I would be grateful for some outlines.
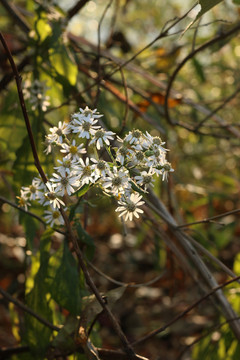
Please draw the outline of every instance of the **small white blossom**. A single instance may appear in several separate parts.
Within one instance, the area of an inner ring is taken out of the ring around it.
[[[92,110],[87,107],[89,106],[86,106],[85,109],[79,108],[80,112],[76,113],[72,115],[72,120],[74,123],[74,120],[83,121],[90,117],[92,120],[97,119],[103,116],[97,112],[97,109]]]
[[[45,92],[50,88],[46,86],[46,82],[44,81],[40,81],[37,79],[32,82],[28,79],[24,82],[23,89],[23,93],[26,100],[28,100],[31,105],[31,110],[36,110],[39,105],[43,111],[46,111],[50,103],[49,101],[50,97],[45,95]]]
[[[46,192],[44,193],[44,197],[41,198],[40,201],[43,205],[52,205],[54,209],[59,208],[60,208],[61,205],[65,206],[65,203],[60,199],[59,198],[60,194],[55,191],[55,186],[49,182],[48,182],[44,185],[46,185]]]
[[[113,140],[115,138],[111,135],[115,135],[115,133],[111,131],[105,131],[106,130],[102,129],[103,128],[99,129],[95,132],[94,136],[90,142],[89,145],[91,145],[94,143],[96,143],[96,146],[98,150],[103,147],[104,143],[109,146],[110,144],[109,140]]]
[[[62,143],[61,145],[62,149],[60,151],[63,153],[67,154],[68,158],[71,159],[75,160],[79,159],[80,155],[86,153],[86,149],[82,147],[84,146],[83,144],[77,145],[76,144],[76,140],[74,139],[71,144]]]
[[[58,127],[56,127],[50,128],[50,132],[52,133],[52,140],[53,138],[55,142],[62,144],[63,143],[63,139],[67,136],[66,135],[70,133],[70,129],[69,124],[68,124],[65,122],[62,123],[61,120],[58,124]]]
[[[96,160],[95,158],[91,158],[91,161],[94,163],[92,168],[93,168],[95,172],[99,177],[101,176],[106,177],[110,172],[110,168],[109,164],[105,161],[100,159],[101,160]]]
[[[36,178],[34,178],[31,185],[27,187],[22,187],[23,193],[23,194],[31,200],[35,200],[41,197],[42,193],[41,191],[44,187],[43,183],[40,179]]]
[[[94,125],[99,121],[97,120],[92,119],[90,115],[87,115],[89,116],[82,119],[74,119],[74,122],[73,120],[71,126],[70,124],[73,133],[77,133],[78,135],[78,137],[83,138],[90,139],[91,136],[94,136],[95,132],[101,127],[97,125]]]
[[[80,179],[81,185],[92,183],[95,183],[99,176],[96,172],[94,166],[89,164],[89,158],[87,157],[84,164],[83,158],[82,160],[80,157],[78,164],[75,168]]]
[[[69,196],[77,190],[73,187],[78,187],[79,185],[79,183],[78,176],[74,176],[72,173],[66,174],[68,173],[63,174],[61,173],[60,175],[55,173],[53,173],[53,177],[49,180],[54,184],[56,194],[57,193],[59,193],[60,196],[63,196],[65,194],[65,190]]]
[[[117,167],[113,167],[112,172],[104,179],[103,186],[106,191],[113,193],[113,195],[117,196],[126,192],[126,190],[130,188],[130,182],[129,174],[127,170],[123,169],[118,170]]]
[[[44,217],[46,221],[46,223],[50,224],[51,227],[53,227],[53,225],[64,225],[64,220],[59,210],[51,209],[53,210],[49,211],[48,210],[44,212]]]
[[[57,161],[61,165],[53,168],[58,171],[58,172],[64,176],[67,172],[69,175],[71,171],[73,173],[74,166],[76,163],[76,161],[74,160],[72,160],[67,156],[63,158],[62,161],[58,159]]]
[[[144,187],[145,191],[149,186],[151,186],[153,187],[153,181],[154,183],[153,174],[154,173],[152,169],[150,168],[151,169],[147,172],[148,171],[142,171],[140,175],[135,176],[134,178],[137,184]]]
[[[125,216],[125,221],[129,220],[132,221],[134,216],[139,219],[139,213],[143,213],[143,210],[138,208],[140,206],[144,204],[146,202],[142,201],[141,202],[142,196],[137,193],[132,193],[129,198],[124,196],[118,201],[119,207],[114,211],[119,212],[120,212],[119,217]]]
[[[31,205],[28,200],[30,199],[26,196],[26,195],[23,190],[20,190],[21,195],[20,196],[16,196],[16,197],[18,200],[19,206],[24,208],[27,212],[28,209],[28,206],[32,206]]]

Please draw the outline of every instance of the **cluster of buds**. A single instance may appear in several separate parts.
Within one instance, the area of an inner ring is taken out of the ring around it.
[[[18,197],[20,205],[27,209],[31,201],[35,200],[44,206],[50,207],[45,212],[45,219],[51,226],[64,223],[59,209],[67,207],[65,195],[73,196],[84,188],[88,190],[94,186],[100,187],[105,195],[115,197],[119,205],[116,209],[120,217],[132,221],[134,217],[138,218],[143,211],[141,207],[144,203],[142,197],[154,183],[154,176],[161,176],[163,180],[167,178],[169,172],[173,171],[171,165],[166,159],[167,149],[163,147],[164,143],[160,137],[153,137],[148,132],[144,133],[137,129],[132,130],[122,139],[111,131],[107,131],[99,124],[99,120],[103,115],[99,114],[96,109],[92,110],[87,107],[74,114],[69,122],[59,122],[57,127],[50,128],[50,132],[46,137],[46,144],[45,153],[48,154],[53,152],[58,158],[54,171],[47,183],[43,183],[39,178],[34,178],[30,187],[22,187],[20,197]]]

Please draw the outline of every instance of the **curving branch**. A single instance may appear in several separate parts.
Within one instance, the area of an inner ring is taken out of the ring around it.
[[[168,101],[173,85],[174,82],[179,72],[187,62],[191,59],[198,53],[204,50],[218,42],[223,40],[232,35],[240,31],[240,23],[237,24],[237,25],[227,32],[221,34],[206,42],[197,48],[195,49],[184,58],[179,64],[174,71],[169,80],[165,96],[164,107],[165,115],[166,119],[170,125],[175,125],[175,123],[172,119],[169,112]],[[235,129],[230,126],[228,128],[230,132],[231,132],[235,135],[239,135],[237,136],[240,137],[240,134],[236,134],[236,133]]]

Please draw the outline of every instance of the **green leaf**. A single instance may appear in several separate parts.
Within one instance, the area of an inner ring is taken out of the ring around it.
[[[202,83],[206,81],[205,75],[204,72],[203,67],[199,61],[195,58],[192,58],[192,63],[195,69],[197,75]]]
[[[199,0],[199,4],[201,5],[201,9],[196,18],[195,21],[198,19],[212,8],[222,1],[223,0]]]
[[[63,248],[60,249],[62,252],[61,262],[59,267],[53,280],[50,291],[53,299],[61,306],[69,311],[73,315],[79,314],[81,306],[80,282],[80,278],[77,267],[77,263],[69,249],[66,241],[65,240]]]
[[[48,19],[46,18],[41,18],[37,21],[36,26],[36,32],[41,43],[42,42],[52,33],[52,31],[51,26],[47,23]]]
[[[75,85],[77,80],[78,70],[77,66],[74,61],[73,58],[70,58],[69,54],[65,46],[61,45],[60,46],[54,49],[50,49],[50,60],[57,73],[67,79],[70,85]]]
[[[79,245],[82,245],[80,244],[84,243],[87,245],[86,250],[86,254],[87,258],[91,259],[94,255],[95,249],[95,245],[93,239],[82,227],[80,223],[78,223],[76,227],[77,232],[78,236]]]
[[[74,332],[78,330],[78,327],[79,321],[76,317],[70,316],[69,316],[66,321],[66,322],[52,342],[52,346],[62,351],[63,352],[74,352],[76,345],[73,339]]]
[[[26,239],[27,241],[27,245],[28,249],[32,250],[33,248],[34,239],[38,228],[36,220],[35,220],[30,216],[24,213],[20,212],[20,223],[24,225]]]
[[[26,296],[26,304],[36,313],[46,319],[50,322],[52,321],[52,311],[49,306],[47,296],[48,292],[48,288],[46,280],[48,271],[48,263],[50,255],[49,251],[51,244],[51,240],[48,233],[44,233],[44,235],[41,239],[40,252],[40,267],[35,277],[34,282],[34,286],[30,292]],[[35,318],[28,314],[26,314],[25,319],[25,330],[24,334],[23,339],[25,343],[30,346],[31,352],[35,359],[42,359],[44,353],[47,349],[52,332],[50,328],[40,322]]]
[[[237,5],[240,5],[240,0],[233,0],[233,3]]]

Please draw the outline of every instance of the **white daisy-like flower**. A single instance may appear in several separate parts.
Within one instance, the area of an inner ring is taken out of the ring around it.
[[[125,193],[126,189],[130,189],[130,181],[129,174],[127,170],[123,169],[118,170],[117,167],[114,166],[111,173],[105,178],[102,185],[104,189],[108,192],[114,193],[112,194],[118,197],[120,193],[121,194]]]
[[[154,172],[152,168],[151,167],[147,173],[147,171],[143,171],[140,173],[141,174],[134,177],[134,178],[137,184],[143,187],[144,187],[145,190],[150,186],[154,187],[153,183],[154,181],[153,176]]]
[[[23,194],[31,200],[35,200],[42,196],[42,191],[41,191],[44,187],[43,183],[40,179],[36,178],[34,178],[31,185],[27,187],[22,187],[23,193]]]
[[[141,150],[143,149],[142,145],[143,139],[143,135],[141,131],[137,129],[133,129],[135,130],[131,131],[125,136],[124,141],[132,145],[132,147],[136,150]]]
[[[158,167],[154,168],[154,172],[158,175],[157,176],[161,175],[163,181],[168,179],[168,173],[170,172],[174,172],[174,169],[172,168],[170,163],[166,161],[163,165],[159,165]]]
[[[60,199],[59,198],[60,194],[55,191],[55,186],[49,182],[48,182],[44,185],[46,185],[46,190],[44,194],[40,199],[39,197],[39,202],[45,206],[46,205],[52,205],[54,209],[59,208],[60,208],[61,205],[65,206],[65,203]]]
[[[66,174],[61,173],[60,175],[55,173],[53,173],[53,177],[49,180],[54,184],[56,194],[57,193],[59,193],[60,196],[63,196],[65,193],[66,191],[69,196],[76,191],[76,187],[79,187],[79,178],[80,177],[76,176],[70,172],[69,174],[65,173]]]
[[[20,190],[20,194],[21,194],[20,196],[16,196],[16,197],[18,200],[19,206],[24,208],[27,212],[29,206],[31,206],[31,204],[30,204],[28,196],[26,196],[25,192],[22,190]]]
[[[131,159],[131,163],[134,165],[138,165],[138,166],[142,165],[143,166],[145,165],[145,161],[146,159],[145,155],[143,151],[139,150],[140,151],[135,151],[133,154],[133,155]]]
[[[109,146],[110,144],[109,140],[114,140],[114,137],[111,135],[115,135],[115,133],[111,131],[105,131],[102,127],[95,132],[94,136],[90,142],[89,145],[91,145],[94,143],[96,143],[96,146],[98,150],[100,150],[102,146],[103,148],[104,143]]]
[[[43,216],[44,216],[45,219],[47,224],[50,224],[51,227],[53,227],[53,225],[64,225],[64,220],[59,210],[53,209],[50,211],[45,211]]]
[[[96,158],[91,158],[91,160],[93,163],[93,167],[92,167],[95,171],[95,172],[99,177],[101,176],[105,177],[110,174],[110,170],[111,172],[109,164],[105,161],[100,159],[101,160],[94,159]]]
[[[59,127],[56,127],[50,128],[50,132],[52,133],[52,138],[53,138],[55,142],[62,144],[63,143],[63,139],[67,136],[66,135],[70,133],[70,125],[65,122],[61,123],[63,122],[59,121],[58,126]]]
[[[119,148],[118,149],[116,153],[116,160],[122,165],[124,165],[124,163],[129,162],[134,154],[134,151],[128,146],[124,144]]]
[[[58,159],[57,161],[61,165],[53,168],[58,171],[58,172],[64,176],[66,173],[69,174],[74,172],[74,167],[76,164],[76,160],[72,160],[67,156],[63,158],[62,161]]]
[[[129,220],[132,221],[134,216],[139,219],[139,213],[143,213],[143,210],[138,208],[146,202],[142,201],[141,202],[142,196],[137,193],[132,193],[129,198],[124,196],[118,201],[119,207],[114,211],[119,212],[120,212],[119,217],[125,216],[125,221]]]
[[[38,106],[40,106],[43,112],[44,110],[45,112],[50,104],[49,99],[50,101],[50,97],[47,95],[45,95],[45,92],[50,88],[47,86],[45,81],[40,81],[37,79],[32,82],[30,79],[27,79],[24,84],[23,87],[23,93],[26,100],[28,100],[31,105],[31,110],[36,110]]]
[[[70,125],[73,133],[77,133],[78,135],[78,137],[83,138],[90,139],[92,135],[93,136],[94,136],[96,132],[100,127],[101,126],[95,125],[98,121],[96,118],[96,120],[90,117],[92,116],[88,115],[88,117],[84,117],[83,119],[74,119]]]
[[[63,153],[67,154],[67,155],[69,159],[78,160],[81,154],[82,154],[86,153],[86,149],[82,147],[84,146],[83,144],[77,145],[76,144],[76,140],[74,139],[71,144],[62,143],[61,145],[62,149],[60,151]]]
[[[163,145],[165,144],[160,137],[156,136],[155,137],[151,136],[146,130],[146,134],[142,135],[144,136],[144,140],[142,144],[144,148],[150,148],[157,149],[163,152],[165,152],[170,151],[162,146]]]
[[[86,106],[85,109],[79,108],[80,112],[76,113],[72,115],[72,121],[76,120],[80,121],[84,120],[90,116],[90,118],[95,119],[97,119],[103,116],[97,112],[97,109],[92,110],[87,107],[89,106]]]
[[[81,184],[81,186],[85,184],[94,183],[95,183],[99,176],[96,172],[94,166],[89,164],[89,158],[87,157],[85,161],[85,164],[82,158],[80,158],[78,164],[75,168],[80,180]]]
[[[46,147],[44,151],[47,155],[52,152],[52,148],[56,145],[56,138],[55,134],[49,134],[45,136],[45,140],[44,143]]]

